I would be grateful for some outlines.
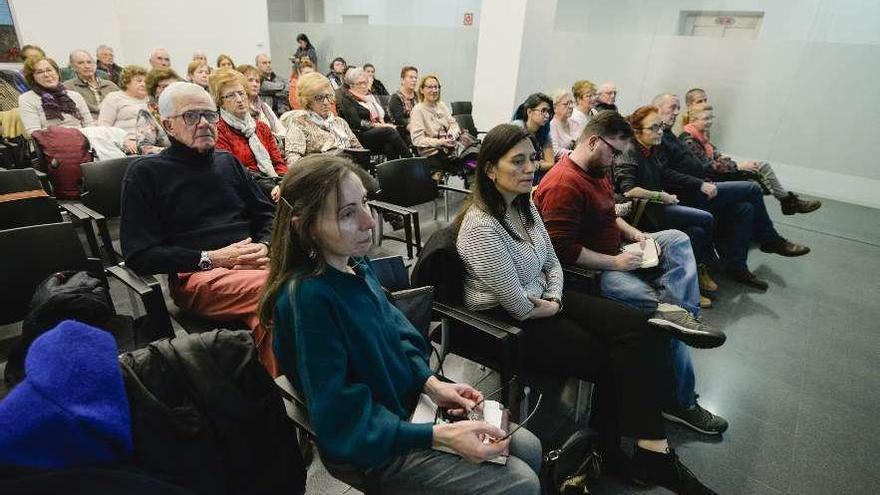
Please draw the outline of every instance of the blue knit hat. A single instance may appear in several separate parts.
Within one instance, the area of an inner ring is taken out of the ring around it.
[[[131,421],[128,402],[119,365],[115,340],[109,333],[72,320],[66,320],[36,339],[30,347],[25,361],[26,379],[14,388],[0,405],[0,464],[41,468],[60,468],[104,465],[125,459],[132,450]]]

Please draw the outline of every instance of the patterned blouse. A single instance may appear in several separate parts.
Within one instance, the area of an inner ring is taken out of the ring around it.
[[[286,119],[287,129],[284,150],[286,162],[290,168],[301,158],[312,154],[333,152],[337,153],[345,149],[364,149],[345,120],[331,113],[325,120],[314,112],[305,110],[298,110]]]

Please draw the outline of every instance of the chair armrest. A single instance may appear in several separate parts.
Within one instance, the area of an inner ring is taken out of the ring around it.
[[[572,265],[562,265],[566,286],[571,289],[596,295],[600,292],[599,279],[602,271],[587,269]]]
[[[494,318],[484,314],[469,310],[461,306],[451,305],[434,301],[433,306],[434,312],[440,316],[452,319],[467,325],[494,338],[501,339],[511,336],[516,338],[523,332],[520,328]]]
[[[149,340],[166,337],[174,338],[174,331],[159,281],[151,275],[140,276],[122,263],[118,265],[112,265],[106,268],[106,272],[121,282],[129,289],[138,294],[144,307],[153,330],[152,334],[148,336]]]
[[[317,437],[310,423],[306,404],[304,399],[301,395],[293,386],[286,376],[282,375],[274,379],[276,386],[280,394],[286,403],[285,407],[288,417],[304,430],[312,437]]]
[[[462,194],[467,195],[471,194],[471,190],[452,186],[449,186],[445,184],[438,184],[438,189],[445,191],[457,192]]]
[[[111,264],[115,264],[119,261],[116,253],[114,250],[110,233],[106,217],[102,214],[92,209],[81,203],[76,203],[71,205],[76,207],[94,221],[98,228],[98,232],[101,238],[109,260]]]
[[[398,214],[403,215],[412,215],[417,211],[409,208],[399,206],[394,204],[376,200],[371,200],[367,202],[369,207],[373,208],[377,210],[389,212]]]

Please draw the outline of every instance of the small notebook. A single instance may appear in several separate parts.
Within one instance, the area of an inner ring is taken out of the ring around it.
[[[649,268],[657,266],[659,263],[658,247],[655,240],[652,238],[647,238],[644,243],[645,245],[644,250],[642,250],[641,243],[637,242],[624,246],[622,250],[629,252],[638,253],[642,253],[642,263],[641,268]]]
[[[437,406],[426,394],[422,394],[410,419],[411,423],[430,423],[439,424],[447,422],[437,414]],[[509,428],[508,412],[498,401],[486,400],[483,403],[483,420],[507,432]],[[502,465],[506,465],[509,454],[509,450],[505,450],[502,454],[495,458],[487,460],[486,462]],[[457,455],[456,451],[442,447],[431,447],[435,450]],[[488,443],[488,438],[483,442]]]

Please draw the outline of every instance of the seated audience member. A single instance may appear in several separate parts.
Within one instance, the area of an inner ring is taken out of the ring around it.
[[[527,131],[515,125],[503,124],[492,129],[483,139],[478,161],[473,192],[456,221],[458,228],[456,247],[465,267],[464,302],[471,310],[486,311],[496,317],[513,322],[525,331],[524,362],[530,367],[547,373],[597,382],[600,393],[593,421],[602,436],[601,448],[611,471],[620,474],[629,460],[632,476],[645,483],[661,485],[678,493],[714,493],[699,482],[681,462],[667,442],[659,404],[660,359],[669,340],[661,333],[647,330],[645,315],[617,303],[571,291],[563,291],[563,271],[543,222],[530,198],[534,174],[539,166],[531,137]],[[619,445],[621,435],[637,440],[632,460],[626,459]]]
[[[561,89],[554,92],[553,96],[554,108],[554,115],[550,122],[550,126],[551,142],[553,147],[554,157],[557,159],[570,152],[573,148],[576,140],[580,133],[582,126],[570,118],[574,107],[574,99],[571,92],[565,89]]]
[[[211,95],[219,107],[220,119],[217,123],[216,149],[231,152],[239,162],[251,172],[258,185],[273,201],[277,202],[281,178],[287,171],[287,166],[270,129],[266,123],[254,119],[250,113],[245,88],[247,82],[242,74],[232,70],[223,69],[214,71],[210,79]]]
[[[149,59],[149,62],[152,68],[171,68],[170,53],[164,48],[157,48],[153,50],[153,51]],[[123,84],[120,82],[121,86]]]
[[[146,86],[149,99],[146,109],[142,109],[138,114],[136,127],[138,154],[150,154],[157,153],[170,146],[170,141],[163,127],[158,105],[158,100],[163,90],[173,82],[182,80],[173,69],[153,69],[148,72],[146,80]]]
[[[20,117],[27,136],[34,131],[45,129],[50,126],[59,126],[75,128],[81,128],[93,125],[93,120],[87,104],[83,97],[76,92],[68,90],[61,84],[58,67],[54,60],[37,55],[25,59],[23,71],[25,79],[32,89],[19,96],[19,107]]]
[[[46,58],[45,52],[40,46],[30,44],[26,44],[21,47],[20,52],[20,58],[22,62],[26,61],[28,58],[39,55],[40,56]]]
[[[238,66],[236,70],[245,77],[246,83],[245,90],[247,94],[247,100],[251,114],[254,118],[267,124],[274,135],[280,138],[286,135],[286,129],[272,109],[267,103],[260,98],[261,76],[260,71],[254,66],[245,64]]]
[[[347,71],[348,66],[344,58],[340,57],[336,57],[330,64],[330,71],[326,75],[334,89],[337,90],[344,87],[344,77]]]
[[[572,112],[571,119],[574,122],[582,129],[587,123],[597,112],[595,108],[596,98],[596,85],[592,82],[588,80],[578,80],[572,86],[572,92],[575,103],[575,107]]]
[[[436,75],[426,75],[421,80],[418,86],[418,97],[419,103],[412,109],[409,120],[408,129],[413,144],[417,149],[420,156],[427,158],[433,170],[442,170],[448,172],[459,172],[463,168],[460,162],[450,154],[455,150],[457,140],[462,132],[457,122],[452,116],[448,106],[441,99],[441,83]]]
[[[205,52],[200,50],[198,50],[194,52],[192,57],[192,61],[199,61],[203,63],[207,66],[208,65],[207,56]],[[209,66],[209,70],[210,72],[210,68]]]
[[[612,175],[616,192],[629,199],[638,199],[661,205],[657,209],[657,216],[644,223],[650,230],[678,229],[686,233],[690,239],[699,272],[700,289],[703,294],[717,291],[717,286],[710,276],[707,267],[716,265],[713,243],[714,221],[712,214],[700,209],[680,205],[677,195],[668,193],[665,189],[670,187],[696,195],[703,183],[700,179],[677,171],[668,166],[665,156],[659,148],[662,139],[663,125],[657,108],[653,106],[644,106],[639,108],[627,119],[634,132],[632,144],[618,159]],[[701,307],[710,307],[711,301],[703,296],[700,300]]]
[[[428,344],[402,313],[389,302],[367,256],[375,224],[366,203],[365,183],[373,182],[365,172],[347,160],[328,156],[309,156],[285,178],[272,241],[270,276],[260,303],[262,325],[273,328],[274,347],[281,369],[305,396],[322,460],[330,465],[343,465],[368,471],[383,494],[436,494],[461,493],[538,495],[541,491],[537,474],[541,463],[540,441],[524,428],[503,441],[483,441],[484,437],[503,438],[505,432],[483,421],[467,420],[441,424],[409,423],[410,408],[424,392],[438,405],[466,417],[484,397],[472,386],[439,381],[428,366]],[[511,454],[505,465],[482,464],[508,448]],[[456,454],[444,453],[434,448],[443,446]]]
[[[555,162],[550,133],[550,121],[553,116],[553,103],[549,96],[542,93],[533,93],[515,110],[512,123],[526,129],[535,141],[536,155],[539,159],[539,168],[534,175],[535,184],[538,184],[545,173],[552,168]]]
[[[725,220],[717,224],[724,240],[720,244],[717,238],[715,242],[722,259],[722,271],[735,281],[760,290],[768,290],[767,282],[758,278],[747,266],[748,251],[752,240],[760,244],[762,251],[789,257],[805,255],[811,251],[808,247],[791,242],[780,236],[767,212],[761,188],[752,181],[737,181],[713,183],[709,180],[703,163],[669,129],[674,122],[680,107],[678,96],[666,93],[654,98],[653,103],[658,109],[665,128],[660,146],[670,168],[695,177],[703,181],[697,194],[689,190],[675,191],[682,204],[705,210]]]
[[[705,163],[704,167],[713,179],[720,181],[729,180],[741,180],[743,172],[754,176],[760,183],[765,184],[775,198],[780,202],[782,213],[786,215],[793,215],[797,213],[808,213],[816,210],[821,207],[821,201],[800,199],[798,195],[787,190],[781,183],[772,167],[768,162],[758,161],[736,161],[729,157],[720,153],[715,145],[709,141],[709,136],[714,118],[713,106],[705,103],[690,106],[688,121],[679,137],[693,154]]]
[[[111,47],[102,44],[97,47],[96,51],[97,65],[96,63],[97,69],[105,71],[108,75],[109,80],[118,86],[120,83],[120,78],[123,68],[114,62],[114,52]]]
[[[293,56],[293,60],[301,61],[305,56],[309,59],[313,65],[317,63],[317,55],[314,47],[305,33],[299,33],[296,38],[297,45],[297,49]]]
[[[216,68],[219,69],[223,68],[230,69],[235,69],[235,65],[232,59],[229,55],[224,54],[220,54],[216,61]]]
[[[146,156],[132,163],[124,179],[120,229],[121,244],[126,265],[141,274],[169,274],[169,287],[173,298],[181,309],[219,321],[241,320],[251,328],[261,361],[274,376],[278,374],[271,348],[271,337],[260,323],[257,311],[260,294],[268,276],[268,250],[274,207],[232,154],[214,151],[217,122],[219,118],[215,104],[208,93],[193,83],[175,82],[163,91],[159,98],[160,115],[172,145],[158,154]]]
[[[416,87],[418,83],[418,69],[412,66],[405,66],[401,69],[400,78],[400,88],[390,97],[388,107],[392,122],[396,125],[397,129],[401,136],[409,146],[411,143],[411,137],[407,128],[409,123],[411,111],[416,105],[418,96],[416,91]]]
[[[375,78],[375,66],[370,63],[365,63],[362,67],[367,74],[369,83],[368,91],[375,96],[389,96],[389,94],[383,83],[379,80]]]
[[[288,89],[287,82],[277,76],[272,68],[271,59],[266,53],[260,53],[255,58],[255,63],[260,75],[260,98],[277,114],[282,114],[290,109],[287,104],[287,93]]]
[[[298,110],[303,109],[299,101],[297,91],[298,91],[297,86],[299,78],[308,73],[315,73],[315,67],[313,63],[306,58],[293,68],[288,84],[289,89],[288,100],[291,109]]]
[[[97,125],[122,129],[127,133],[126,139],[131,143],[126,146],[129,153],[136,153],[137,121],[139,111],[147,109],[148,97],[146,86],[146,79],[147,71],[142,67],[134,65],[124,67],[120,80],[123,90],[111,93],[104,99],[101,105]]]
[[[80,94],[86,102],[93,119],[97,119],[101,102],[109,93],[121,90],[118,86],[109,80],[97,77],[95,61],[89,53],[84,50],[74,50],[70,55],[69,62],[75,73],[75,77],[64,82],[65,87]]]
[[[615,215],[613,189],[608,172],[634,135],[625,119],[615,112],[602,112],[591,120],[579,138],[575,149],[560,161],[558,171],[548,175],[535,191],[534,198],[562,262],[604,272],[599,279],[601,295],[652,313],[655,322],[687,337],[704,337],[719,346],[724,336],[699,319],[699,289],[696,264],[689,239],[681,231],[669,230],[646,234]],[[659,246],[660,262],[657,269],[641,270],[642,254],[621,250],[621,241],[634,242],[645,241],[650,236]]]
[[[320,153],[339,153],[346,149],[364,149],[344,119],[333,114],[332,109],[334,98],[334,92],[328,78],[318,73],[310,73],[300,77],[296,88],[300,106],[304,109],[294,111],[287,122],[287,134],[284,142],[286,163],[291,168],[304,156]]]
[[[604,110],[612,110],[617,111],[616,98],[618,91],[616,85],[611,82],[604,82],[597,88],[596,97],[596,102],[594,108],[596,112]]]
[[[685,93],[685,109],[683,112],[679,113],[672,128],[674,135],[679,136],[683,131],[683,126],[687,123],[688,111],[695,105],[707,103],[708,100],[706,92],[700,88],[692,88]]]
[[[188,81],[198,85],[207,90],[209,83],[210,68],[205,61],[195,59],[189,63],[187,69],[187,79]]]
[[[362,145],[375,153],[383,153],[390,159],[413,156],[394,125],[385,121],[385,113],[381,106],[367,90],[368,84],[368,77],[362,68],[351,68],[345,75],[345,82],[347,87],[340,88],[337,92],[337,107],[339,115],[344,118]]]

